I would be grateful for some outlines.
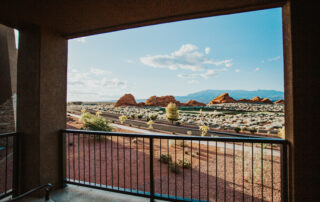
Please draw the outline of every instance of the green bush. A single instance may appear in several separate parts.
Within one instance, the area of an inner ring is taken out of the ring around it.
[[[84,126],[83,128],[87,130],[102,131],[112,131],[112,127],[109,125],[109,121],[106,119],[100,116],[97,116],[93,115],[89,112],[86,112],[82,114],[80,120],[83,124]]]
[[[172,162],[172,157],[168,154],[161,154],[160,158],[160,162],[165,163],[167,164]]]
[[[169,167],[172,172],[178,174],[180,172],[179,165],[175,162],[173,162],[169,164]]]
[[[154,121],[157,119],[158,115],[156,114],[152,114],[152,116],[151,114],[149,118]]]
[[[237,133],[238,133],[242,130],[238,127],[237,127],[233,129],[235,130],[234,131]]]
[[[183,160],[179,160],[178,163],[180,167],[185,168],[191,168],[191,163],[188,159],[184,159],[184,162]]]
[[[258,131],[254,128],[249,130],[251,134],[253,134],[257,132]]]

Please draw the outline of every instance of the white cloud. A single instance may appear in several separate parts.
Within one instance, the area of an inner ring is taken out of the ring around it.
[[[217,72],[217,70],[215,70],[211,69],[206,72],[207,73],[200,74],[200,76],[207,79],[207,78],[216,74]]]
[[[226,59],[228,60],[224,60],[215,62],[213,63],[217,66],[224,65],[227,67],[231,67],[233,65],[232,60],[233,59]]]
[[[196,78],[200,75],[198,74],[178,74],[177,76],[180,78],[188,78],[186,79]]]
[[[179,50],[175,51],[170,54],[158,55],[141,57],[140,60],[145,65],[156,68],[167,68],[171,70],[175,70],[180,69],[195,71],[203,71],[209,68],[205,65],[215,65],[217,66],[224,65],[228,67],[232,66],[231,59],[220,61],[216,61],[205,56],[205,54],[198,52],[198,47],[194,45],[190,44],[183,44]]]
[[[209,54],[211,49],[209,48],[211,47],[207,47],[206,49],[205,47],[205,53],[208,54]]]
[[[277,56],[273,58],[269,58],[268,61],[270,62],[279,60],[281,57],[279,56]]]
[[[235,69],[235,72],[238,72],[236,73],[240,72],[240,69]]]
[[[90,68],[90,72],[96,75],[99,75],[112,74],[112,72],[103,70],[102,69],[94,68]]]
[[[16,29],[14,29],[15,41],[16,49],[18,49],[19,39],[19,31]]]
[[[68,100],[94,101],[115,99],[124,93],[128,90],[127,84],[125,81],[121,81],[117,78],[113,77],[113,78],[104,71],[99,69],[91,68],[91,70],[85,72],[72,68],[70,68],[68,72]],[[96,74],[101,73],[103,74]]]
[[[256,72],[260,70],[260,69],[261,68],[257,67],[253,70]]]
[[[191,80],[187,82],[190,84],[196,84],[200,82],[197,80]]]
[[[81,37],[79,38],[78,38],[75,40],[81,43],[85,43],[86,41],[86,37]]]

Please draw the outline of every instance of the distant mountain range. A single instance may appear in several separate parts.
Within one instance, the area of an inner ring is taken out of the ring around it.
[[[208,104],[211,100],[220,95],[223,93],[229,93],[229,95],[233,98],[237,100],[240,99],[251,99],[257,96],[261,97],[262,98],[268,98],[272,101],[275,101],[280,99],[284,99],[284,92],[280,91],[272,90],[257,90],[253,91],[243,90],[203,90],[205,91],[201,91],[189,94],[185,96],[175,96],[176,100],[184,103],[187,102],[192,99],[201,102]],[[144,102],[147,100],[145,99],[137,99],[137,102]]]

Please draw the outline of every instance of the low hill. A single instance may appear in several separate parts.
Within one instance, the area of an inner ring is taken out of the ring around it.
[[[222,94],[228,92],[229,96],[237,100],[242,99],[247,99],[251,100],[253,98],[257,96],[270,99],[272,101],[281,100],[279,99],[284,99],[284,92],[280,91],[272,90],[257,90],[253,91],[243,90],[203,90],[205,91],[201,91],[194,93],[189,94],[185,96],[175,96],[176,100],[182,102],[186,102],[193,99],[207,104],[208,103],[214,98],[221,95]]]

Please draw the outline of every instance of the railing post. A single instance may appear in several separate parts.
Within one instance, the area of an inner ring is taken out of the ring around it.
[[[284,142],[281,146],[281,201],[284,202],[288,202],[288,157],[287,159],[288,155],[287,148],[289,146],[285,143]]]
[[[152,136],[149,140],[150,146],[149,144],[150,156],[150,201],[153,202],[154,200],[154,175],[153,170],[154,172],[153,165],[153,148],[154,150],[153,144],[154,143],[153,140]]]
[[[20,157],[19,159],[20,153],[20,148],[19,133],[16,133],[13,137],[13,173],[12,177],[13,182],[12,186],[13,192],[13,197],[17,196],[20,192],[20,184],[22,183],[19,183],[20,177],[19,179],[20,173],[19,167],[20,163]]]
[[[62,159],[61,166],[61,186],[62,188],[66,187],[65,178],[66,180],[66,158],[67,160],[66,153],[66,143],[65,138],[66,140],[65,136],[68,134],[61,131],[60,135],[61,141],[61,161]]]

